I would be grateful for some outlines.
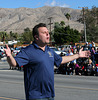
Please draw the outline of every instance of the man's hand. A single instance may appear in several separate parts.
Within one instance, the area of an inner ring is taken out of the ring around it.
[[[11,51],[9,47],[7,46],[9,45],[6,45],[6,49],[4,49],[5,53],[7,56],[7,57],[11,55]]]
[[[13,67],[16,67],[17,65],[17,64],[13,56],[12,56],[10,48],[9,49],[8,45],[6,45],[6,49],[4,49],[5,52],[7,56],[7,60],[9,64]]]
[[[79,52],[79,57],[81,58],[86,57],[87,59],[90,55],[90,51],[83,51],[83,48],[81,48]]]

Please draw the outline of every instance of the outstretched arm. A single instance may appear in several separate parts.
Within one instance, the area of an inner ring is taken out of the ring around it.
[[[10,65],[14,67],[16,67],[17,64],[13,56],[12,56],[10,48],[9,49],[8,45],[6,45],[6,49],[4,49],[5,52],[7,56],[7,60]]]
[[[90,55],[90,51],[83,51],[83,48],[81,48],[78,54],[76,54],[69,56],[64,56],[63,55],[61,64],[65,64],[66,63],[74,60],[80,58],[84,58],[84,57],[88,58]]]

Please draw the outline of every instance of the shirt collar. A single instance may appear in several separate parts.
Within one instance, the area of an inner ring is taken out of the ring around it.
[[[32,44],[37,48],[40,49],[40,47],[36,44],[35,40]],[[45,49],[46,52],[48,50],[48,46],[46,46]]]
[[[38,48],[40,47],[36,44],[35,40],[32,44],[37,48]]]

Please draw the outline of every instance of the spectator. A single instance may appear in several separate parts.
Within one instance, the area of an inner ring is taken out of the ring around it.
[[[89,43],[88,47],[91,52],[92,47],[96,48],[95,47],[95,45],[94,41],[91,41],[91,43]]]
[[[95,47],[95,44],[93,40],[92,43],[92,47]]]
[[[79,44],[76,49],[77,49],[77,51],[78,53],[80,49]]]
[[[80,68],[78,64],[76,62],[75,67],[75,74],[78,75],[79,75],[79,71],[80,73],[79,69],[80,71],[79,67]]]
[[[72,69],[70,67],[70,62],[68,62],[66,66],[66,75],[70,75],[72,71]]]
[[[95,52],[94,47],[92,47],[91,52],[91,59],[94,64],[95,64]]]
[[[98,54],[98,47],[96,51]]]
[[[77,50],[74,46],[73,48],[73,54],[76,54],[77,52]]]
[[[84,46],[84,50],[88,50],[88,42],[86,42]]]
[[[92,75],[91,76],[95,74],[95,66],[92,61],[93,60],[89,59],[89,63],[87,65],[87,71],[88,75]]]
[[[70,69],[70,74],[73,74],[73,72],[75,68],[74,67],[74,63],[76,63],[76,59],[70,62],[68,62],[68,67],[67,65],[68,69],[68,72]],[[66,55],[66,56],[70,56],[74,54],[71,52],[71,49],[69,49],[67,54]]]

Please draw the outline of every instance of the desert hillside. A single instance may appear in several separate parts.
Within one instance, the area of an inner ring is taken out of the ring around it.
[[[49,25],[48,25],[50,21],[50,20],[47,18],[52,17],[51,22],[53,23],[58,22],[64,21],[67,26],[69,24],[71,28],[77,29],[77,30],[81,31],[83,28],[83,24],[82,24],[76,21],[79,19],[81,12],[81,10],[79,10],[68,8],[58,7],[54,7],[44,6],[44,7],[32,9],[33,8],[23,8],[25,7],[21,8],[12,9],[6,8],[0,8],[0,31],[5,31],[9,32],[11,31],[19,33],[22,33],[23,32],[25,28],[29,27],[30,29],[37,24],[42,22],[47,24],[47,25],[49,29]],[[68,12],[69,13],[71,17],[70,21],[69,19],[69,22],[65,16]],[[52,28],[53,28],[53,24],[52,24]]]

